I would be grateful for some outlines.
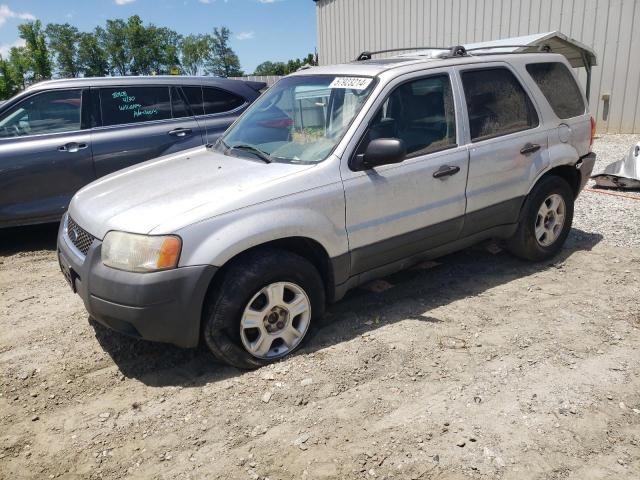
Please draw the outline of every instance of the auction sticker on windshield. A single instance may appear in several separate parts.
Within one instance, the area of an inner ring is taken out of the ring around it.
[[[364,77],[336,77],[329,86],[329,88],[337,88],[348,89],[363,90],[367,88],[373,79]]]

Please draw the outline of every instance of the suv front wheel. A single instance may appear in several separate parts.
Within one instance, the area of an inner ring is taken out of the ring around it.
[[[540,180],[534,187],[525,201],[517,231],[507,242],[510,251],[517,256],[527,260],[538,261],[550,258],[559,252],[566,239],[571,228],[574,208],[574,195],[568,183],[559,176],[548,176]]]
[[[325,294],[322,280],[316,268],[304,257],[282,250],[267,248],[251,252],[232,262],[222,274],[222,278],[209,295],[204,321],[204,338],[210,350],[221,360],[238,368],[247,369],[257,368],[282,358],[301,346],[313,327],[318,324],[324,312]]]

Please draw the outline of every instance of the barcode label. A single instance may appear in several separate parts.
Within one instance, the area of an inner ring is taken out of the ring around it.
[[[373,78],[359,77],[338,77],[333,80],[329,86],[329,88],[339,88],[346,89],[365,90],[370,84]]]

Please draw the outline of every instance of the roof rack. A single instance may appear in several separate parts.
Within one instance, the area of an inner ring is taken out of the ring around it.
[[[370,60],[372,56],[377,54],[397,52],[412,50],[438,50],[449,51],[445,56],[446,58],[456,56],[466,56],[466,51],[463,46],[457,45],[459,46],[447,47],[435,47],[431,46],[411,47],[398,48],[373,51],[364,51],[360,53],[356,59],[356,61],[361,61]]]
[[[469,56],[469,52],[508,48],[530,48],[534,45],[505,45],[487,46],[471,48],[466,48],[460,45],[450,47],[434,47],[430,46],[424,47],[412,47],[398,48],[374,51],[364,51],[359,54],[355,61],[361,61],[370,60],[374,54],[388,53],[412,50],[442,50],[448,52],[442,54],[439,58],[449,58]],[[550,46],[545,44],[538,46],[537,52],[544,53],[552,52]],[[488,52],[481,55],[495,55],[500,54],[500,52]],[[532,52],[507,52],[510,53],[534,53]]]

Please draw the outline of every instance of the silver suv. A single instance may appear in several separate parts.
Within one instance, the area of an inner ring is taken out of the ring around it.
[[[457,250],[489,238],[505,239],[512,253],[529,260],[544,260],[559,252],[572,224],[574,200],[590,176],[596,156],[590,150],[594,129],[585,98],[564,56],[549,53],[470,55],[459,49],[449,52],[427,52],[307,69],[282,79],[251,106],[215,144],[152,160],[113,174],[84,187],[74,197],[59,229],[58,246],[61,270],[94,319],[108,327],[139,338],[193,347],[202,339],[219,359],[241,368],[256,368],[293,352],[320,321],[327,303],[340,299],[351,288],[429,258]]]

